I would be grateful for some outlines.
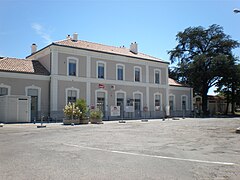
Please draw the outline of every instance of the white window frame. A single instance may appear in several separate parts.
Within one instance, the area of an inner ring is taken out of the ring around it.
[[[177,109],[176,108],[175,95],[173,94],[169,94],[169,102],[170,100],[170,96],[174,97],[173,98],[173,111]],[[170,102],[169,104],[169,109],[170,107]]]
[[[96,78],[99,79],[108,79],[106,77],[107,67],[106,62],[102,61],[97,61],[96,64]],[[104,78],[98,78],[98,68],[99,64],[103,64],[104,66]]]
[[[6,95],[11,95],[11,91],[10,93],[11,89],[11,86],[9,86],[5,84],[1,83],[0,86],[0,88],[7,88],[8,90],[8,94]]]
[[[184,97],[186,97],[186,110],[189,110],[188,101],[188,96],[186,95],[181,95],[181,110],[183,110],[182,104],[183,98]]]
[[[71,76],[73,75],[69,75],[69,64],[71,60],[77,61],[76,62],[76,77],[78,77],[78,67],[79,59],[75,57],[67,57],[67,76]]]
[[[161,70],[159,69],[154,69],[154,84],[161,84]],[[159,83],[156,83],[156,75],[157,71],[159,74]]]
[[[134,80],[134,82],[142,82],[142,67],[138,66],[134,66],[134,72],[133,70],[134,76],[133,74]],[[138,69],[140,70],[140,81],[135,81],[135,70]]]
[[[98,99],[97,95],[99,91],[100,92],[104,93],[105,97],[105,111],[108,111],[108,107],[107,109],[108,105],[108,92],[106,90],[102,89],[98,89],[96,90],[95,91],[95,109],[97,106],[97,97]]]
[[[156,111],[155,105],[156,95],[159,95],[160,97],[160,104],[161,102],[160,106],[160,110],[161,112],[163,107],[162,98],[162,93],[156,92],[158,93],[154,93],[154,100],[153,105],[154,107],[154,111]]]
[[[65,103],[67,106],[68,100],[68,92],[69,90],[73,91],[77,91],[77,97],[75,98],[79,99],[79,94],[80,90],[76,88],[72,87],[70,88],[66,88],[65,91]]]
[[[38,111],[41,111],[41,88],[37,86],[33,85],[31,86],[29,86],[25,87],[25,95],[28,96],[28,89],[34,89],[38,90]]]
[[[116,64],[116,80],[121,81],[125,81],[125,65],[123,64]],[[120,65],[123,69],[123,80],[118,80],[118,68]]]
[[[124,94],[124,109],[125,111],[126,103],[126,92],[122,90],[117,90],[119,91],[115,91],[115,107],[117,104],[117,95],[120,94]]]

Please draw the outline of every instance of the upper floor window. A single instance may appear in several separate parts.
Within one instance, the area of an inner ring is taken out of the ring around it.
[[[107,65],[103,62],[98,62],[97,65],[97,78],[101,79],[105,79],[106,77],[105,78],[106,74],[105,67]]]
[[[72,58],[68,58],[67,61],[68,65],[67,63],[68,68],[67,66],[68,69],[67,70],[67,75],[72,76],[77,76],[78,74],[78,59],[76,58],[70,57]]]
[[[0,87],[0,96],[8,95],[8,88],[4,87]]]
[[[139,67],[135,67],[134,70],[134,78],[135,82],[140,82],[141,80],[141,68]]]
[[[160,84],[160,70],[154,70],[154,75],[155,73],[154,80],[155,84]]]
[[[124,80],[124,66],[122,65],[117,65],[117,80]]]

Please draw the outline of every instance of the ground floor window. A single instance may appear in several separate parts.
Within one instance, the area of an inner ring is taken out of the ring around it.
[[[171,95],[169,97],[169,104],[171,112],[173,109],[174,111],[174,97],[175,96]]]
[[[68,90],[68,91],[67,95],[68,93],[67,99],[67,103],[75,103],[77,99],[77,91],[75,90]]]
[[[8,95],[8,88],[4,87],[0,87],[0,96]]]
[[[156,111],[160,111],[161,105],[161,95],[159,94],[155,94],[154,100],[155,98],[154,103],[155,109]]]
[[[182,102],[182,110],[187,110],[187,96],[183,95],[181,98],[181,102],[182,100],[181,104]]]

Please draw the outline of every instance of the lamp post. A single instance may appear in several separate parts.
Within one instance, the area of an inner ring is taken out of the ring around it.
[[[240,13],[240,9],[235,8],[233,11],[235,13]]]

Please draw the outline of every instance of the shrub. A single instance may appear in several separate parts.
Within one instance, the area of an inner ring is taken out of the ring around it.
[[[83,99],[77,99],[76,103],[76,107],[78,107],[81,112],[80,117],[78,118],[83,119],[87,117],[87,108],[86,101]]]
[[[73,119],[71,118],[75,119],[80,117],[82,113],[78,107],[76,107],[75,103],[71,103],[69,102],[65,107],[63,110],[63,111],[65,115],[68,119]]]
[[[95,109],[90,110],[90,118],[95,119],[101,119],[103,116],[103,114],[101,110],[97,108]]]

